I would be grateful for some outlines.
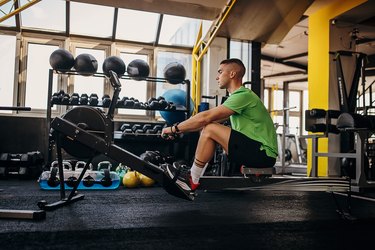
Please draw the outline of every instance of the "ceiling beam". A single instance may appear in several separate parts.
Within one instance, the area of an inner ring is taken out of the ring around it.
[[[302,53],[296,54],[289,56],[281,58],[281,60],[285,62],[286,61],[292,60],[298,58],[304,57],[308,55],[308,52],[304,52]]]
[[[262,54],[261,57],[261,59],[266,61],[278,63],[287,66],[292,67],[303,70],[307,72],[307,66],[298,63],[292,62],[285,62],[280,58],[273,57]]]
[[[306,72],[305,71],[301,71],[297,70],[298,71],[283,72],[270,75],[263,76],[263,78],[270,78],[274,77],[287,76],[295,75],[306,74]]]

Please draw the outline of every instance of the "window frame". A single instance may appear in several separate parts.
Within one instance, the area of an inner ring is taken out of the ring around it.
[[[64,47],[64,41],[57,39],[51,39],[38,37],[34,37],[22,36],[20,43],[19,63],[17,61],[16,64],[19,64],[19,70],[18,78],[14,80],[17,82],[17,89],[13,90],[18,92],[16,94],[17,98],[16,104],[17,102],[19,106],[26,106],[26,88],[27,72],[28,52],[28,48],[29,44],[48,45],[58,46],[59,48]],[[48,108],[48,104],[46,109],[35,109],[31,107],[31,111],[20,111],[19,113],[25,114],[27,116],[32,116],[41,117],[45,116]],[[58,76],[57,89],[64,89],[64,82],[66,82],[66,78],[62,76]],[[66,110],[61,106],[57,106],[56,110],[52,110],[52,114],[56,115],[60,114]]]

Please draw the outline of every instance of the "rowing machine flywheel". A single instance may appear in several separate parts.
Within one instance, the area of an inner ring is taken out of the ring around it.
[[[75,124],[80,128],[85,130],[99,137],[99,139],[104,139],[105,137],[111,135],[106,135],[106,122],[108,123],[107,119],[104,114],[103,111],[97,108],[86,106],[79,106],[81,107],[76,107],[70,110],[62,116],[63,119]],[[94,152],[93,149],[79,142],[68,136],[62,135],[61,138],[61,147],[70,155],[79,159],[86,159],[92,157]]]

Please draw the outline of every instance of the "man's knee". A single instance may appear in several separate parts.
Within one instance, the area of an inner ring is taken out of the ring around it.
[[[202,136],[212,137],[212,135],[214,135],[216,131],[215,130],[215,126],[217,129],[217,124],[213,123],[208,123],[210,124],[205,125],[202,130],[201,132],[201,136],[204,135]]]
[[[209,123],[202,129],[201,136],[207,137],[216,140],[220,138],[224,138],[229,137],[230,132],[230,128],[218,123]]]

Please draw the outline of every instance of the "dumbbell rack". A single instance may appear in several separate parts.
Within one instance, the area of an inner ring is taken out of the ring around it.
[[[54,74],[69,75],[80,75],[77,71],[72,70],[64,72],[58,72],[52,69],[49,69],[48,91],[47,98],[47,112],[46,116],[47,120],[47,134],[51,133],[50,132],[50,125],[52,118],[52,105],[60,105],[69,107],[80,106],[91,106],[88,104],[52,104],[51,101],[52,96],[53,76]],[[134,109],[152,111],[158,111],[179,112],[183,112],[186,114],[186,118],[189,118],[190,114],[190,80],[185,80],[179,84],[184,84],[186,87],[186,102],[185,107],[187,108],[175,107],[177,108],[172,110],[160,109],[141,108],[123,107],[116,106],[117,109],[121,108],[122,109]],[[166,78],[150,77],[145,77],[140,80],[144,80],[148,82],[163,83],[167,83]],[[47,163],[53,162],[51,158],[52,149],[52,144],[51,137],[49,136],[46,143],[49,151],[47,155]],[[98,104],[91,107],[104,108],[108,108],[108,106],[103,104],[101,100],[99,100]],[[106,77],[104,73],[95,73],[90,77],[99,77],[104,78]],[[128,75],[124,75],[118,78],[128,80],[134,79]],[[114,131],[114,135],[115,139],[119,139],[119,133]]]

